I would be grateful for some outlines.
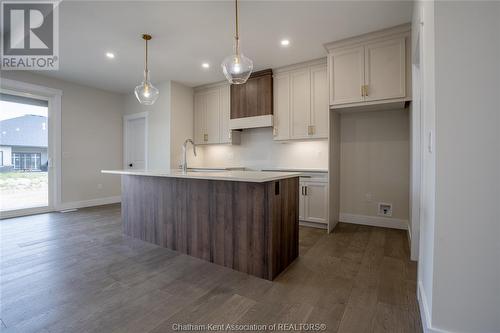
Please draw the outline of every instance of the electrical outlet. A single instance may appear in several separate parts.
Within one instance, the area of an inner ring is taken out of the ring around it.
[[[392,204],[388,203],[379,202],[378,205],[378,214],[379,216],[392,217]]]
[[[366,192],[365,197],[366,202],[371,202],[372,200],[372,193],[367,193]]]

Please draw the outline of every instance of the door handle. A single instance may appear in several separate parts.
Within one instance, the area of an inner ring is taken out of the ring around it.
[[[304,192],[305,194],[303,195],[307,196],[307,186],[304,186]]]

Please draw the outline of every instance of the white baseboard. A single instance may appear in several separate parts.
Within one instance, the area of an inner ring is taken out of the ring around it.
[[[93,199],[81,201],[68,202],[60,204],[56,209],[58,211],[64,210],[81,208],[111,204],[117,203],[121,202],[121,196],[112,196],[114,197],[109,197]]]
[[[432,324],[428,304],[426,296],[424,291],[423,286],[419,280],[417,287],[417,296],[421,318],[422,325],[424,333],[454,333],[451,331],[449,331],[432,327]]]
[[[299,219],[299,225],[302,226],[310,227],[327,230],[327,224],[321,223],[317,223],[305,221],[300,221]]]
[[[375,216],[369,216],[354,214],[344,213],[340,213],[339,220],[340,222],[373,226],[391,228],[406,230],[408,229],[408,220]]]

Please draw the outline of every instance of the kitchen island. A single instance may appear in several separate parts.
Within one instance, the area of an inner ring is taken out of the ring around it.
[[[298,255],[298,203],[299,173],[287,172],[232,171],[196,172],[139,170],[105,170],[101,172],[122,175],[122,210],[123,230],[126,235],[265,279],[272,280],[290,264]]]

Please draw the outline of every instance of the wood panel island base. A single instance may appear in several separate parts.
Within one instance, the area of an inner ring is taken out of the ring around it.
[[[137,171],[102,171],[122,175],[122,209],[123,229],[125,234],[164,247],[265,279],[272,280],[298,257],[298,194],[299,178],[297,173],[236,171],[214,172],[192,172],[182,173],[177,171],[163,172]]]

